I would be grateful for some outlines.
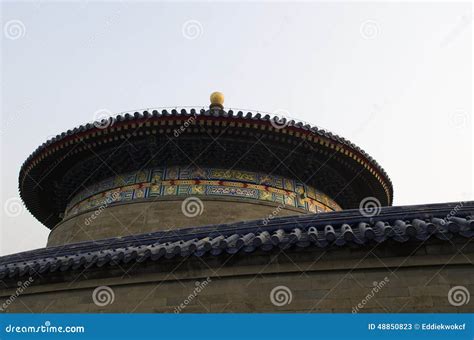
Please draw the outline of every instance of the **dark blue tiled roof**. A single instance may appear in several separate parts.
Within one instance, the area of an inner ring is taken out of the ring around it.
[[[310,184],[330,196],[337,196],[337,203],[344,208],[355,208],[364,197],[374,196],[384,205],[391,205],[393,200],[393,186],[387,174],[375,160],[353,143],[328,131],[298,121],[283,119],[285,130],[273,126],[278,119],[267,114],[227,110],[164,110],[160,111],[150,109],[139,112],[132,112],[111,117],[102,123],[89,123],[60,134],[38,147],[22,165],[19,177],[19,193],[27,209],[42,223],[51,229],[59,222],[69,200],[75,193],[77,188],[84,183],[88,185],[121,172],[125,173],[149,166],[149,158],[166,157],[168,151],[176,155],[166,162],[170,165],[182,165],[183,158],[199,158],[201,164],[213,164],[225,167],[230,166],[245,170],[255,170],[290,175],[312,171],[317,168],[320,176],[310,176]],[[168,145],[173,130],[184,128],[189,117],[202,120],[196,128],[186,130],[187,138],[182,138]],[[223,149],[212,151],[214,147],[202,141],[211,135],[221,136],[221,144],[230,146],[223,157],[216,157]],[[282,145],[295,151],[288,154],[282,150],[269,154],[265,143]],[[248,147],[248,133],[256,137],[257,146],[244,156],[239,154]],[[110,160],[109,167],[104,167],[100,155],[111,152],[115,154]],[[253,162],[263,152],[268,162]],[[133,161],[122,163],[122,157],[129,158],[131,152]],[[239,164],[235,164],[232,153],[238,153]],[[96,167],[96,174],[91,177],[88,169]],[[280,158],[286,159],[289,164],[282,164]],[[179,149],[186,150],[186,154],[179,153]],[[309,151],[312,156],[308,158],[305,153]],[[200,142],[195,144],[191,136]],[[126,137],[127,143],[119,142]],[[139,146],[140,152],[132,151]]]
[[[160,110],[154,109],[148,109],[141,111],[122,113],[106,119],[108,125],[112,126],[119,122],[132,121],[138,121],[144,119],[167,117],[180,117],[178,116],[188,117],[192,115],[200,115],[210,117],[217,117],[247,119],[255,121],[260,121],[268,123],[273,122],[280,124],[283,122],[285,126],[300,129],[303,131],[309,131],[318,135],[338,142],[359,152],[380,171],[390,184],[391,183],[387,174],[381,166],[369,155],[362,149],[348,140],[331,132],[316,126],[312,126],[306,123],[292,119],[288,119],[285,117],[280,117],[266,113],[254,112],[246,112],[236,109],[237,110],[230,109],[226,111],[221,109],[215,109],[209,110],[192,108],[188,110],[184,108],[180,110],[172,109],[169,111],[165,109]],[[73,135],[95,129],[105,121],[98,121],[85,124],[57,135],[39,146],[28,158],[24,163],[22,168],[32,159],[42,151],[55,143]]]
[[[372,217],[365,216],[358,210],[348,210],[336,212],[276,218],[272,219],[265,226],[262,220],[158,232],[72,244],[64,246],[44,248],[2,257],[0,257],[0,279],[28,275],[36,273],[44,274],[61,271],[82,270],[87,268],[124,263],[154,261],[176,257],[211,255],[215,256],[225,253],[251,253],[257,250],[270,250],[274,248],[335,247],[348,245],[359,246],[390,241],[402,243],[409,241],[419,242],[434,238],[447,241],[457,235],[467,238],[474,238],[474,202],[439,204],[381,208],[377,215]]]

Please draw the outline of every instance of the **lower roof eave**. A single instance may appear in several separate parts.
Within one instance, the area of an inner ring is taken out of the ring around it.
[[[363,247],[375,244],[382,246],[395,243],[402,244],[422,243],[432,239],[450,242],[455,238],[473,239],[474,235],[474,201],[437,204],[419,205],[376,208],[372,210],[347,210],[336,212],[284,217],[276,217],[270,220],[259,220],[158,232],[99,240],[38,249],[6,256],[0,258],[0,279],[9,279],[37,274],[42,276],[53,275],[57,272],[81,271],[106,265],[137,264],[152,261],[168,260],[176,257],[201,256],[217,256],[225,254],[236,254],[249,255],[259,250],[283,249],[288,250],[312,247],[322,249],[344,247]]]

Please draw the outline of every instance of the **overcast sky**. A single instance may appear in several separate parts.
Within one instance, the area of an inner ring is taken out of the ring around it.
[[[37,1],[37,2],[2,2],[1,81],[1,180],[2,208],[0,254],[6,254],[45,246],[49,230],[36,221],[18,202],[18,173],[22,163],[35,148],[54,135],[92,120],[99,109],[120,112],[141,108],[188,105],[207,106],[211,91],[221,90],[226,96],[225,106],[266,111],[286,110],[292,116],[330,130],[349,139],[364,149],[382,165],[394,183],[394,205],[473,200],[472,57],[472,6],[468,3],[375,4],[357,3],[229,3],[99,2],[85,1],[70,3]]]

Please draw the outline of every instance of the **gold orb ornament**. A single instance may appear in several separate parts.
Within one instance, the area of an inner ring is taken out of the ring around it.
[[[210,108],[215,108],[215,107],[223,109],[224,97],[223,93],[219,92],[213,92],[210,96],[210,101],[211,103]]]

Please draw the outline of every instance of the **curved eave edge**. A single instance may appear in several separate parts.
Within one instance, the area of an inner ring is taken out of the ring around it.
[[[151,114],[148,110],[142,113],[136,112],[132,115],[131,114],[119,115],[110,118],[110,123],[107,127],[116,127],[115,124],[122,122],[132,122],[137,123],[139,127],[151,119],[176,118],[183,119],[193,115],[229,119],[239,119],[248,122],[262,122],[269,126],[273,122],[279,120],[277,116],[272,117],[267,114],[263,116],[259,113],[255,114],[251,112],[244,114],[242,110],[235,114],[232,110],[227,111],[221,110],[202,110],[198,113],[195,109],[191,109],[189,113],[184,109],[179,112],[175,109],[170,112],[164,109],[161,113],[155,110]],[[388,187],[389,191],[388,204],[391,205],[393,201],[393,186],[389,177],[383,168],[369,155],[355,144],[344,138],[325,130],[292,120],[286,123],[285,128],[304,134],[317,134],[319,137],[326,138],[347,148],[358,154],[374,167]],[[54,148],[63,143],[87,133],[92,132],[107,131],[107,129],[101,129],[96,126],[101,122],[95,122],[86,124],[60,134],[44,143],[40,146],[26,159],[21,168],[19,176],[19,190],[21,195],[23,189],[22,185],[25,178],[26,169],[41,153]]]
[[[233,118],[263,122],[268,123],[278,121],[278,116],[271,116],[267,114],[263,116],[259,113],[248,112],[238,111],[235,115],[232,110],[227,111],[223,110],[200,110],[199,112],[192,108],[189,113],[184,109],[179,112],[175,109],[170,112],[164,109],[161,113],[155,110],[151,113],[145,110],[141,113],[137,111],[132,115],[128,113],[114,117],[110,117],[111,120],[109,124],[110,128],[117,123],[126,122],[139,121],[143,119],[160,118],[184,117],[185,118],[194,115],[206,117],[223,118]],[[297,131],[315,133],[322,137],[330,139],[352,149],[360,154],[376,167],[387,180],[391,183],[389,177],[382,167],[378,163],[378,162],[362,149],[345,138],[326,130],[299,121],[291,120],[286,123],[285,128],[293,128]],[[22,169],[37,155],[54,144],[60,142],[69,137],[74,137],[79,134],[93,130],[105,130],[96,127],[102,123],[97,121],[96,122],[85,124],[62,133],[50,139],[38,147],[26,160],[22,165]]]
[[[45,248],[7,256],[0,258],[0,279],[38,274],[43,275],[59,271],[83,270],[94,267],[111,266],[133,262],[155,261],[180,257],[229,254],[241,253],[249,254],[259,250],[268,251],[274,249],[303,248],[310,247],[325,248],[349,246],[361,246],[389,242],[405,243],[409,241],[423,242],[429,239],[450,240],[457,235],[466,238],[474,238],[474,201],[430,205],[382,208],[378,216],[370,217],[362,216],[359,210],[349,210],[338,212],[276,218],[264,227],[261,220],[178,230],[169,232],[160,232],[72,244],[65,246]],[[451,214],[455,210],[456,216]]]

